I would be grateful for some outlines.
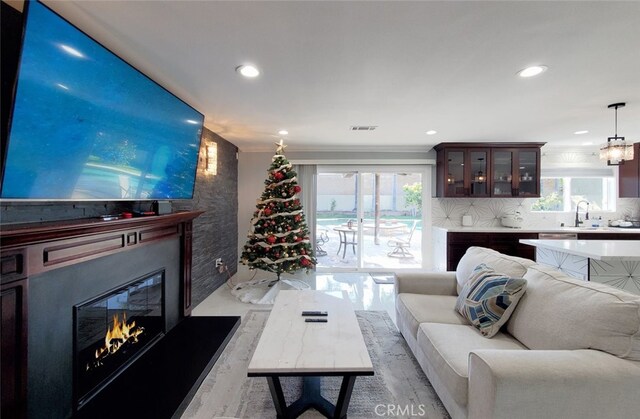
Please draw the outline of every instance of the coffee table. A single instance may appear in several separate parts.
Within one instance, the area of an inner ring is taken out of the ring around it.
[[[373,367],[357,320],[350,301],[313,290],[282,290],[277,296],[269,318],[248,367],[248,377],[266,377],[268,382],[278,418],[296,418],[309,408],[314,408],[328,418],[346,418],[348,406],[356,377],[362,375],[374,375]],[[303,376],[303,390],[301,398],[287,407],[280,382],[280,376]],[[320,376],[343,376],[342,383],[336,404],[330,402],[320,394]],[[301,313],[307,310],[319,310],[328,312],[327,323],[307,323]]]

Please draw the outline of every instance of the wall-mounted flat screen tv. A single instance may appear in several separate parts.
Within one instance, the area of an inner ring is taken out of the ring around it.
[[[40,2],[29,1],[26,13],[26,23],[9,131],[0,196],[2,200],[131,200],[190,199],[193,195],[203,121],[203,115],[101,45]]]

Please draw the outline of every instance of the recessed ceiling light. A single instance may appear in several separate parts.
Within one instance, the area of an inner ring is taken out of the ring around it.
[[[187,119],[184,121],[190,124],[198,124],[198,121],[190,119]]]
[[[289,132],[286,130],[281,130],[277,132],[279,133],[277,134],[282,135],[288,135]]]
[[[593,142],[589,141],[590,142],[583,142],[582,145],[585,146],[589,146],[593,145]]]
[[[532,77],[538,75],[542,73],[548,69],[548,67],[544,65],[538,65],[534,66],[531,66],[519,71],[517,74],[521,77],[525,78]]]
[[[249,78],[253,78],[257,77],[260,73],[260,72],[255,66],[251,65],[242,65],[237,67],[236,66],[236,71],[243,76]]]
[[[428,135],[433,135],[437,133],[438,132],[434,130],[430,130],[425,133]]]
[[[575,135],[580,135],[589,133],[589,131],[587,130],[582,130],[574,132]]]

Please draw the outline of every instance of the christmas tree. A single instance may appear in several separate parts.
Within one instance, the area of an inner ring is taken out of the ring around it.
[[[313,253],[313,249],[301,204],[297,195],[302,189],[297,183],[297,175],[284,155],[285,144],[280,140],[268,172],[268,177],[265,181],[265,189],[261,197],[258,201],[253,216],[247,242],[242,253],[241,262],[251,269],[259,269],[276,273],[279,281],[281,273],[291,273],[303,269],[309,270],[315,266],[316,262]]]

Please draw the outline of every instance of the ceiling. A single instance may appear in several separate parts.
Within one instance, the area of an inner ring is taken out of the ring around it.
[[[549,142],[548,146],[594,149],[614,133],[614,112],[606,107],[613,102],[628,102],[618,113],[618,133],[635,142],[640,140],[640,2],[442,2],[252,1],[44,1],[52,8],[203,113],[206,126],[244,150],[272,150],[279,129],[288,129],[289,150],[366,150],[424,151],[440,141]],[[238,64],[253,63],[263,72],[257,79],[245,79],[234,72]],[[544,74],[528,79],[519,78],[515,72],[535,63],[550,67]],[[376,131],[350,131],[351,125],[376,125]],[[426,130],[438,130],[437,135],[426,136]],[[589,134],[575,135],[577,130],[588,130]]]

